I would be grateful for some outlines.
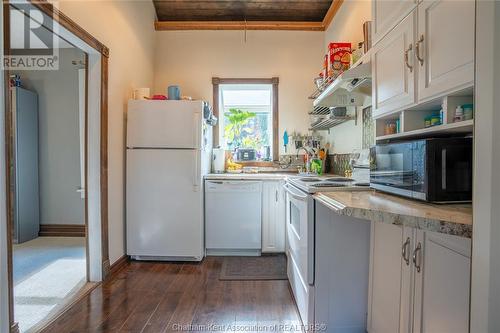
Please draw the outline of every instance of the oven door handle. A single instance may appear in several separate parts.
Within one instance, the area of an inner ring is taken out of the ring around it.
[[[286,183],[283,187],[287,193],[291,195],[294,198],[298,200],[305,201],[307,200],[308,196],[294,190],[293,191],[293,187],[292,187],[287,184]]]

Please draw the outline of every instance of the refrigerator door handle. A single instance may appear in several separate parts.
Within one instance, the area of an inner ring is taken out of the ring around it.
[[[196,193],[199,189],[200,183],[200,179],[198,171],[200,167],[199,164],[199,153],[198,151],[194,151],[194,163],[193,182],[193,188]]]
[[[201,123],[201,113],[196,111],[193,115],[193,126],[194,134],[193,132],[194,146],[192,146],[200,150],[201,146],[201,133],[202,129],[200,125]]]

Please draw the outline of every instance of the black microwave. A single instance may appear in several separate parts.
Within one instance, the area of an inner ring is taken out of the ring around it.
[[[470,202],[472,198],[472,179],[473,153],[472,138],[434,138],[403,142],[382,144],[372,147],[370,151],[370,186],[375,189],[386,192],[423,201],[440,203],[453,202]]]

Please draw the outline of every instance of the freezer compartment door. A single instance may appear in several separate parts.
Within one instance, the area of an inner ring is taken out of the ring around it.
[[[201,176],[199,158],[201,152],[194,150],[136,149],[127,149],[127,254],[133,256],[142,256],[202,259],[203,255],[203,192],[201,188]]]
[[[203,102],[199,101],[172,101],[130,100],[128,106],[127,129],[127,147],[132,148],[159,148],[202,149],[205,145],[206,138],[203,134],[206,129],[203,118]]]

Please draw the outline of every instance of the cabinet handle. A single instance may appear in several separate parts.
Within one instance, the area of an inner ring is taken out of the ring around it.
[[[421,243],[419,242],[413,253],[412,260],[416,268],[418,273],[420,273],[421,269],[421,263],[420,256],[417,261],[417,256],[419,252],[420,252],[422,247],[421,248]],[[418,260],[418,265],[417,263]]]
[[[424,36],[423,33],[420,37],[420,38],[415,44],[415,50],[416,56],[418,60],[419,61],[421,66],[423,65],[424,61],[423,57],[420,57],[420,44],[423,44],[424,40]]]
[[[409,266],[410,262],[409,253],[410,239],[409,236],[403,244],[402,249],[402,256],[405,261],[407,266]]]
[[[411,44],[409,44],[408,49],[405,50],[404,57],[405,65],[407,66],[410,71],[410,74],[413,70],[413,65],[412,67],[409,63],[409,58],[408,53],[413,50],[413,45]]]
[[[278,190],[275,190],[275,202],[278,202],[279,198],[278,200]]]

